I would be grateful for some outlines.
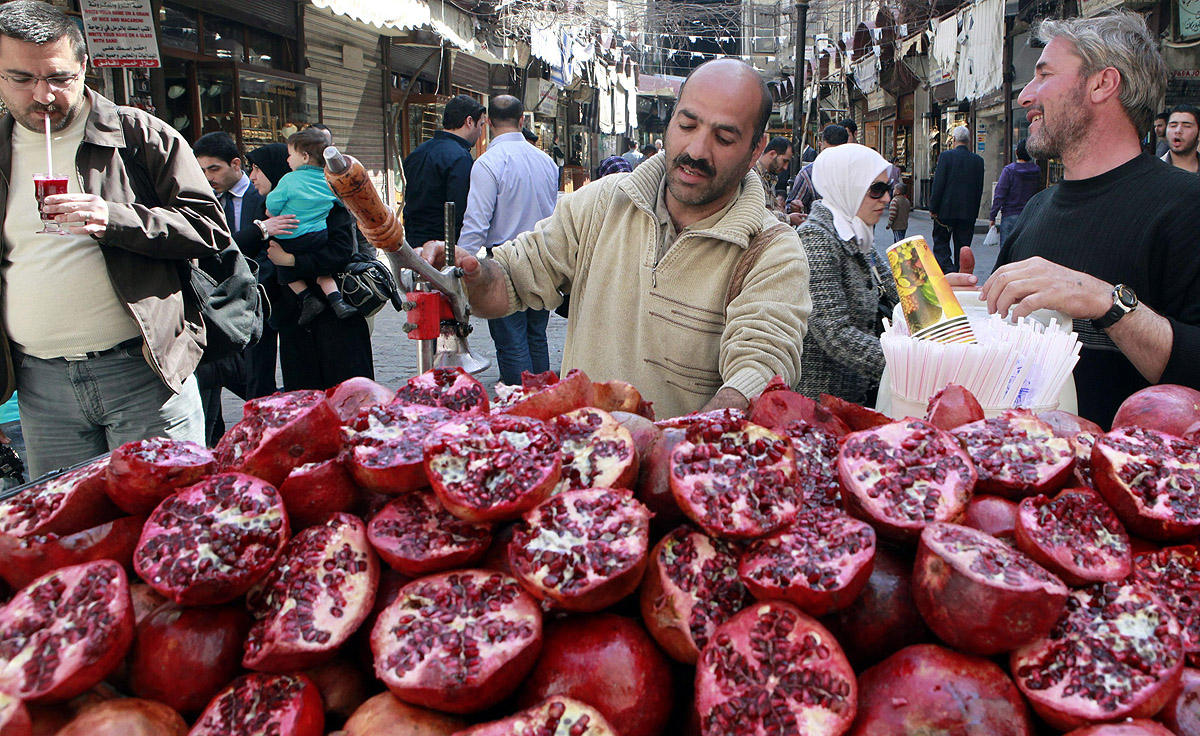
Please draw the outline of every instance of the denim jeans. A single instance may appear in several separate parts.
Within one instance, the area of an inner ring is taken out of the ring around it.
[[[546,332],[549,315],[548,310],[524,310],[502,318],[488,320],[489,330],[496,348],[498,366],[503,383],[520,386],[522,370],[537,373],[549,371],[549,359]]]
[[[998,232],[1000,239],[1000,245],[1003,245],[1014,228],[1019,218],[1019,214],[1012,216],[1003,216],[998,225]]]
[[[88,360],[39,359],[15,351],[14,358],[20,415],[27,449],[26,460],[29,477],[33,479],[53,470],[87,460],[131,441],[154,436],[162,436],[204,444],[205,424],[195,377],[190,375],[179,394],[174,394],[153,371],[138,347],[116,350]]]

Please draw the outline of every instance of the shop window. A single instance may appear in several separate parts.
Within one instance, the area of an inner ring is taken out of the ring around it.
[[[207,14],[204,14],[204,53],[224,60],[245,61],[244,40],[244,27],[240,24]]]
[[[248,37],[248,62],[254,65],[279,69],[291,69],[292,65],[287,42],[281,37],[259,31],[255,29],[249,29],[247,33]]]
[[[243,146],[248,150],[263,144],[286,141],[287,137],[307,124],[319,121],[319,109],[318,88],[316,84],[294,80],[273,77],[243,69],[239,74],[240,102]]]
[[[200,47],[199,42],[199,28],[196,12],[189,9],[180,8],[164,3],[159,11],[159,23],[161,43],[164,46],[198,52]]]
[[[202,123],[201,134],[223,131],[237,137],[238,121],[234,103],[234,82],[233,69],[227,65],[201,64],[197,74],[197,91]]]

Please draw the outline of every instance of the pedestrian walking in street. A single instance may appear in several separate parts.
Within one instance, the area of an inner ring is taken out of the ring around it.
[[[889,208],[887,226],[893,233],[893,242],[898,242],[906,237],[912,204],[907,195],[907,188],[905,184],[897,182],[894,187],[894,193]]]
[[[96,456],[129,441],[157,435],[204,443],[204,421],[194,373],[206,341],[196,304],[185,304],[181,280],[190,259],[214,255],[232,243],[223,213],[188,144],[170,126],[140,110],[118,106],[84,85],[88,57],[79,24],[54,6],[37,0],[17,0],[0,5],[0,97],[7,112],[0,120],[0,163],[7,191],[2,213],[4,254],[1,345],[5,351],[2,401],[17,390],[31,478]],[[136,153],[129,166],[141,167],[160,201],[141,200],[127,172],[124,150]]]
[[[1161,156],[1162,160],[1176,167],[1192,173],[1200,173],[1200,152],[1197,147],[1200,140],[1200,109],[1192,105],[1179,105],[1172,110],[1169,117],[1166,134],[1169,150]]]
[[[885,361],[876,329],[881,288],[886,289],[894,304],[896,297],[894,280],[879,269],[873,243],[874,227],[889,206],[887,161],[872,149],[856,144],[847,144],[823,152],[814,163],[814,183],[825,196],[814,203],[812,211],[798,232],[809,263],[812,309],[802,351],[802,367],[796,390],[814,399],[823,392],[864,405],[874,404]]]
[[[934,221],[932,253],[945,274],[957,269],[954,253],[971,244],[983,194],[984,164],[983,158],[969,150],[971,134],[967,126],[958,126],[952,131],[953,147],[939,155],[934,176],[929,204],[929,212]],[[952,252],[951,239],[955,245]]]
[[[486,152],[479,157],[471,171],[471,186],[459,244],[464,250],[478,254],[533,229],[535,224],[553,213],[558,193],[558,169],[550,157],[524,140],[519,132],[525,108],[518,98],[501,94],[491,100],[488,113],[489,123],[494,136]],[[546,328],[549,317],[548,309],[525,309],[504,317],[487,320],[495,348],[502,382],[511,385],[521,385],[521,372],[541,373],[550,370]]]
[[[640,151],[635,140],[627,138],[625,142],[626,151],[621,156],[629,163],[632,168],[636,168],[644,157]]]
[[[562,369],[581,368],[595,381],[624,380],[636,385],[662,418],[700,410],[747,406],[776,374],[791,384],[799,374],[801,346],[810,307],[807,263],[794,229],[776,221],[763,207],[764,192],[752,167],[766,145],[765,131],[773,97],[759,73],[739,59],[715,59],[696,68],[685,81],[667,130],[665,154],[652,158],[627,175],[607,176],[562,197],[551,216],[530,231],[494,249],[492,259],[479,260],[463,249],[456,254],[474,314],[497,318],[521,309],[556,307],[568,289],[572,299]],[[439,243],[427,244],[422,255],[435,264],[439,263]]]
[[[763,186],[765,195],[764,200],[766,208],[782,222],[787,222],[787,217],[784,211],[782,202],[776,197],[775,192],[778,177],[784,172],[790,170],[793,148],[790,141],[783,137],[774,137],[768,143],[766,148],[756,163],[754,170],[759,176]]]
[[[370,332],[365,318],[360,313],[345,319],[338,319],[331,310],[323,310],[307,325],[299,325],[300,301],[290,289],[280,289],[280,302],[272,305],[279,335],[279,360],[285,390],[326,389],[356,375],[374,379],[374,371]],[[311,253],[287,253],[274,238],[288,226],[281,217],[270,218],[262,224],[269,237],[267,256],[275,265],[292,268],[299,278],[315,279],[318,275],[335,271],[337,263],[347,263],[357,247],[353,217],[340,202],[332,207],[325,219],[327,240],[324,248]],[[265,198],[290,169],[287,162],[288,152],[286,144],[276,143],[258,147],[246,155],[251,167],[250,178],[259,193]]]
[[[633,169],[631,165],[622,156],[610,156],[602,161],[597,168],[597,179],[616,173],[630,173]]]
[[[811,211],[812,202],[822,197],[812,183],[812,164],[808,164],[799,171],[787,198],[789,212],[807,213]],[[820,145],[821,152],[851,142],[849,133],[843,126],[832,124],[827,126],[822,130]]]
[[[1005,166],[1002,170],[996,185],[990,212],[989,227],[997,227],[997,215],[1000,215],[999,228],[1000,243],[1003,244],[1011,233],[1020,215],[1029,199],[1042,188],[1042,173],[1039,166],[1031,160],[1028,152],[1026,139],[1021,139],[1016,146],[1016,161]]]
[[[1166,137],[1166,132],[1169,114],[1166,110],[1158,113],[1155,118],[1153,126],[1155,144],[1153,149],[1157,157],[1161,157],[1169,151],[1169,143]],[[1147,135],[1147,146],[1143,147],[1148,149],[1151,139]]]
[[[436,132],[432,139],[421,144],[405,160],[403,166],[407,180],[411,185],[406,192],[404,222],[408,242],[419,249],[423,243],[448,238],[444,225],[444,209],[447,202],[455,203],[455,238],[460,234],[467,203],[473,159],[470,151],[482,134],[483,105],[467,95],[459,95],[446,102],[443,115],[443,130]]]

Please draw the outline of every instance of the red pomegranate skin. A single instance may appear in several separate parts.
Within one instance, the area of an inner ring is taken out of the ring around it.
[[[345,736],[450,736],[468,728],[465,721],[448,715],[404,703],[389,692],[384,692],[365,701],[344,724]]]
[[[1131,719],[1117,724],[1106,724],[1084,727],[1069,732],[1066,736],[1176,736],[1172,731],[1153,721],[1142,719]]]
[[[1034,732],[1029,711],[1014,683],[1000,667],[988,659],[963,654],[935,644],[922,644],[905,648],[862,673],[859,678],[858,715],[848,736],[875,736],[952,734],[956,736],[1029,736]]]
[[[32,724],[29,712],[21,701],[0,692],[0,736],[32,736]]]
[[[1160,720],[1177,736],[1200,736],[1200,670],[1184,667],[1179,688],[1156,717]]]
[[[292,471],[278,489],[283,501],[293,533],[310,527],[324,523],[336,513],[351,511],[359,500],[359,490],[339,456],[324,461],[302,465]]]
[[[154,437],[127,443],[113,450],[108,466],[106,490],[114,503],[128,514],[148,514],[165,498],[176,490],[197,482],[215,470],[215,460],[211,450],[194,442],[175,440],[163,437]]]
[[[22,588],[36,578],[60,568],[101,559],[113,559],[128,571],[132,571],[132,558],[146,515],[132,517],[124,517],[69,535],[37,535],[21,538],[0,534],[0,576],[15,589]]]
[[[1156,430],[1183,437],[1190,425],[1200,420],[1200,391],[1173,384],[1162,384],[1148,387],[1132,394],[1122,403],[1113,419],[1112,429],[1134,425]]]
[[[966,424],[984,419],[985,415],[983,409],[974,395],[964,387],[956,384],[948,384],[933,396],[928,403],[925,420],[941,429],[948,431]]]
[[[600,613],[561,619],[545,627],[541,658],[517,693],[518,708],[528,708],[553,695],[564,695],[579,699],[600,711],[621,736],[655,736],[664,733],[671,713],[674,689],[671,667],[668,660],[639,622],[612,614]]]
[[[998,538],[1014,538],[1019,504],[996,495],[982,494],[974,497],[968,505],[963,518],[959,523],[965,526],[981,530]]]
[[[65,727],[58,731],[56,736],[185,736],[188,729],[186,723],[179,713],[159,702],[137,698],[118,698],[93,705],[84,709]]]

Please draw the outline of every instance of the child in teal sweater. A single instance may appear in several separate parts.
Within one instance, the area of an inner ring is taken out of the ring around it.
[[[337,199],[325,180],[323,150],[330,143],[323,130],[307,128],[290,136],[287,141],[288,153],[287,161],[293,172],[285,174],[266,197],[266,207],[270,216],[287,214],[295,216],[299,222],[291,234],[274,236],[284,251],[293,255],[316,252],[325,247],[328,239],[325,220]],[[288,286],[301,299],[299,325],[309,324],[326,306],[304,279],[300,278],[293,267],[277,266],[279,282]],[[338,319],[346,319],[356,314],[358,310],[344,301],[335,281],[329,273],[316,276],[315,280]]]

